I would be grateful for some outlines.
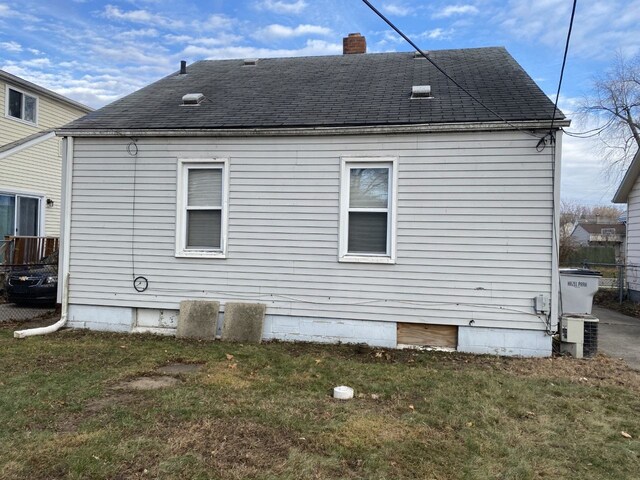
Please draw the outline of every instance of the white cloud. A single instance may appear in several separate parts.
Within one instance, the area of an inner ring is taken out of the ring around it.
[[[640,0],[623,1],[613,0],[602,2],[592,0],[587,2],[578,10],[571,38],[570,53],[585,58],[593,58],[608,61],[613,51],[620,50],[626,55],[634,55],[640,52],[640,43],[630,42],[629,38],[636,38],[640,32]],[[508,6],[497,17],[503,27],[514,36],[527,41],[539,43],[553,48],[564,49],[571,11],[571,2],[559,2],[552,0],[541,0],[533,2],[529,0],[510,0]],[[553,9],[553,16],[547,13]],[[581,10],[586,13],[580,15]]]
[[[426,31],[418,35],[418,38],[436,40],[443,40],[450,39],[454,31],[453,29],[448,29],[437,28],[430,30]]]
[[[278,24],[272,24],[258,31],[255,36],[257,38],[266,38],[270,39],[283,38],[281,39],[309,35],[331,35],[332,33],[331,29],[324,27],[315,25],[303,24],[299,25],[294,28]]]
[[[218,14],[215,14],[208,17],[205,21],[197,23],[200,28],[207,29],[230,29],[233,25],[233,20],[226,16]]]
[[[40,68],[45,68],[49,67],[53,64],[52,63],[48,58],[44,57],[45,58],[40,58],[28,60],[21,61],[20,63],[22,66]]]
[[[302,12],[308,5],[306,1],[302,0],[298,0],[294,2],[289,2],[278,0],[264,0],[258,5],[262,8],[278,13],[283,14],[298,14]]]
[[[409,15],[413,10],[401,4],[391,3],[386,3],[381,6],[382,10],[390,14],[398,16],[405,16]]]
[[[478,13],[478,9],[474,5],[466,4],[461,5],[450,5],[445,7],[433,15],[436,18],[445,18],[450,17],[456,15],[472,15]]]
[[[130,30],[122,32],[116,35],[117,38],[122,39],[132,39],[146,37],[157,37],[160,33],[154,28],[147,28],[149,29],[144,29]]]
[[[186,44],[206,46],[210,47],[215,46],[230,45],[235,42],[239,42],[243,40],[243,37],[236,35],[224,33],[214,37],[194,37],[187,35],[175,35],[169,34],[165,36],[166,41],[176,44]]]
[[[247,46],[230,46],[218,48],[207,48],[199,46],[189,46],[180,53],[180,57],[186,57],[194,59],[222,59],[255,58],[292,57],[301,56],[330,55],[342,53],[342,43],[331,43],[323,40],[311,39],[306,41],[305,46],[298,49],[277,49],[259,48]]]
[[[22,51],[23,50],[22,46],[18,43],[14,41],[10,41],[8,42],[0,42],[0,49],[4,50],[8,52],[17,53]]]
[[[163,16],[142,9],[136,10],[124,11],[116,6],[111,5],[107,5],[104,10],[103,14],[107,19],[116,20],[160,26],[172,26],[174,27],[183,25],[183,22],[177,20],[173,20]]]
[[[18,16],[18,12],[14,10],[13,10],[6,4],[0,4],[0,18],[3,17],[7,18],[12,17]]]
[[[581,139],[568,136],[563,136],[561,195],[563,199],[576,201],[577,203],[590,205],[605,204],[609,203],[612,198],[618,183],[613,179],[608,179],[594,140],[590,139]]]

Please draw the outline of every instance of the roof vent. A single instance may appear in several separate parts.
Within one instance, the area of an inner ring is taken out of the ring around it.
[[[184,60],[182,60],[180,64],[180,75],[184,75],[187,74],[187,62]]]
[[[418,85],[416,86],[412,86],[412,90],[411,99],[418,99],[433,98],[431,94],[431,85]]]
[[[254,66],[257,64],[258,60],[257,58],[247,58],[249,59],[244,59],[244,66]]]
[[[415,51],[413,57],[415,59],[425,59],[425,56],[422,55],[420,51]],[[428,51],[424,51],[424,54],[427,55],[430,53]]]
[[[189,93],[191,94],[187,94],[182,97],[182,105],[185,106],[196,106],[203,102],[205,98],[205,96],[201,93]]]

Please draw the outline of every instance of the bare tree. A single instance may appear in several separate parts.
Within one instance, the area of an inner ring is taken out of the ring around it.
[[[640,145],[640,55],[628,61],[619,51],[615,56],[613,66],[594,80],[593,94],[584,100],[580,110],[584,117],[597,122],[598,126],[590,132],[601,140],[603,159],[610,177],[619,177],[626,169]]]

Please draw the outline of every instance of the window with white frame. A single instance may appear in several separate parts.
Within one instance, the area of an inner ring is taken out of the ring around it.
[[[43,229],[44,217],[43,219],[42,205],[43,197],[34,195],[10,193],[0,191],[0,240],[7,236],[39,236]]]
[[[200,159],[179,161],[179,168],[177,209],[176,256],[208,257],[224,257],[226,249],[227,186],[228,170],[226,160]]]
[[[37,124],[37,97],[28,94],[12,87],[7,87],[6,94],[6,115],[9,117],[33,124]]]
[[[368,159],[342,159],[341,204],[340,261],[379,263],[393,263],[395,259],[395,223],[396,197],[395,193],[396,175],[396,159],[366,158]]]

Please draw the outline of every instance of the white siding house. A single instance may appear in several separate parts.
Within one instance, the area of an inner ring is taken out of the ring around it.
[[[627,266],[626,273],[630,298],[636,302],[640,302],[640,186],[638,180],[640,176],[640,150],[635,156],[626,173],[613,199],[613,203],[626,203],[627,207],[626,242],[626,255],[625,255]]]
[[[82,116],[92,109],[6,72],[0,70],[0,242],[8,235],[43,236],[60,236],[61,139],[55,137],[54,129]]]
[[[553,105],[502,48],[433,52],[434,58],[463,70],[459,57],[475,59],[473,70],[486,84],[507,65],[515,74],[502,82],[508,90],[484,98],[505,117],[497,119],[463,95],[450,97],[425,60],[415,60],[412,53],[261,60],[249,68],[241,60],[197,62],[185,75],[175,74],[60,130],[65,140],[66,209],[63,266],[68,276],[69,325],[103,330],[174,332],[181,299],[220,300],[222,320],[225,302],[266,303],[264,339],[359,342],[396,348],[407,325],[441,326],[454,334],[458,351],[549,356],[557,315],[557,218],[561,141],[558,128],[569,123],[560,116],[554,123],[555,145],[536,148],[549,130]],[[416,78],[432,85],[434,100],[411,100],[411,87]],[[180,105],[182,95],[202,92],[207,101],[191,106]],[[285,85],[286,97],[276,86],[251,94],[256,77],[263,86],[271,80]],[[534,298],[541,295],[551,300],[550,312],[536,311]],[[381,75],[381,90],[361,79],[364,71]],[[338,80],[328,85],[319,75],[329,67]],[[287,79],[286,71],[296,78],[307,72],[306,84]],[[208,89],[202,78],[216,78],[216,87]],[[407,71],[393,84],[399,64]],[[458,105],[458,113],[449,109],[450,102]]]

